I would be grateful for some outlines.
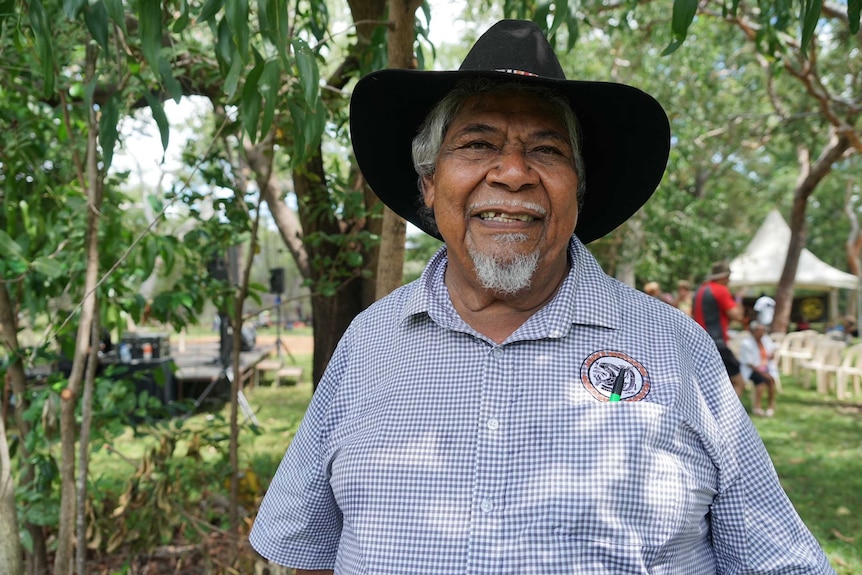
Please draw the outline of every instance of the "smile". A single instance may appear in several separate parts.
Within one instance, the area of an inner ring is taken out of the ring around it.
[[[477,216],[484,221],[513,222],[513,221],[522,222],[530,222],[536,220],[533,216],[526,214],[507,214],[500,212],[486,211],[488,212],[482,212]]]

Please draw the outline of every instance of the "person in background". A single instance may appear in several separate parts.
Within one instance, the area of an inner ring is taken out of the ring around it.
[[[567,80],[549,42],[533,22],[504,19],[479,37],[458,71],[379,70],[359,79],[351,99],[350,126],[355,156],[366,181],[384,203],[425,232],[445,241],[417,280],[399,288],[358,315],[343,336],[259,508],[248,540],[266,559],[307,573],[350,575],[532,574],[833,573],[825,556],[784,493],[759,436],[731,388],[712,339],[684,314],[606,275],[585,245],[608,234],[638,210],[659,184],[670,152],[670,124],[660,104],[644,92],[622,84]]]
[[[744,309],[733,296],[727,287],[730,276],[730,268],[726,262],[718,262],[713,264],[709,275],[705,278],[705,282],[699,287],[693,299],[692,316],[697,323],[707,331],[714,341],[724,363],[727,373],[738,396],[743,394],[745,387],[745,381],[741,375],[739,362],[732,351],[728,346],[728,327],[731,321],[742,322],[744,318]]]
[[[667,303],[672,304],[672,300],[670,296],[662,292],[659,283],[654,281],[650,281],[645,284],[643,289],[644,293],[656,298]]]
[[[749,323],[749,334],[741,339],[739,353],[739,358],[742,376],[745,380],[749,380],[755,385],[755,391],[752,409],[753,415],[771,417],[775,414],[776,380],[779,376],[775,356],[777,346],[767,333],[765,327],[758,321],[754,320]],[[767,393],[768,408],[763,409],[762,405],[764,392]]]
[[[776,305],[776,303],[774,299],[762,292],[754,303],[753,308],[757,315],[757,321],[764,327],[767,332],[770,332],[774,317],[774,312]]]
[[[679,280],[677,283],[677,294],[673,302],[676,307],[691,317],[692,314],[692,305],[693,295],[691,291],[691,283],[687,280]]]

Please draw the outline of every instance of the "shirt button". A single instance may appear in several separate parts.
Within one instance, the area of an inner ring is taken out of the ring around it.
[[[487,428],[492,431],[495,431],[499,429],[500,424],[498,419],[496,418],[491,418],[487,420]]]
[[[498,348],[494,348],[492,352],[493,356],[498,358],[502,356],[504,352],[502,348],[500,347],[496,347]]]
[[[488,498],[481,500],[480,508],[482,512],[487,513],[491,512],[494,507],[493,501]]]

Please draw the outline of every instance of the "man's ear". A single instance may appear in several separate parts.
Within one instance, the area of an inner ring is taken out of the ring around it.
[[[433,176],[423,176],[420,183],[423,199],[426,206],[433,209],[434,191],[435,193]]]

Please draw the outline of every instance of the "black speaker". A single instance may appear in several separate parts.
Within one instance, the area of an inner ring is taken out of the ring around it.
[[[270,289],[271,293],[280,294],[284,293],[284,268],[274,268],[270,270]]]
[[[228,281],[228,271],[226,262],[223,257],[216,256],[206,264],[208,274],[212,279],[222,281]]]

